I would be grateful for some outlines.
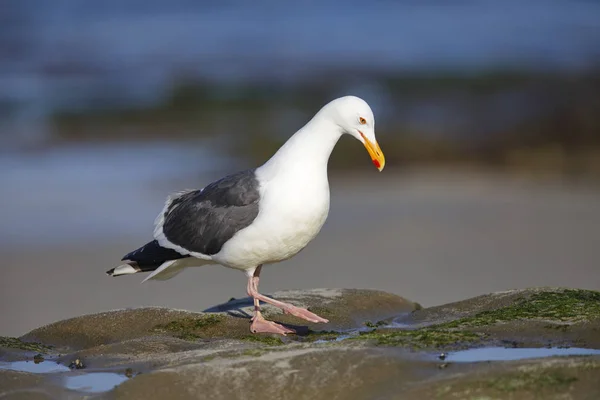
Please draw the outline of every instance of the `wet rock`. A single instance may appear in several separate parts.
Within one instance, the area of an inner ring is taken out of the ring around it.
[[[152,335],[105,345],[94,346],[83,350],[79,350],[74,353],[60,357],[59,360],[69,363],[75,357],[79,357],[86,360],[87,364],[94,366],[94,358],[107,356],[109,355],[114,356],[117,361],[120,358],[125,358],[130,360],[172,354],[205,348],[208,343],[191,340],[186,340],[168,336],[156,336]],[[210,346],[217,348],[219,344],[212,342]]]
[[[37,341],[50,344],[64,354],[56,359],[68,366],[76,359],[85,360],[85,365],[93,369],[120,366],[129,367],[134,364],[144,371],[178,364],[176,355],[194,352],[199,359],[229,357],[251,352],[260,352],[265,348],[297,344],[309,345],[318,341],[333,341],[341,335],[337,330],[362,327],[366,319],[375,321],[398,314],[405,315],[419,307],[415,304],[399,296],[379,291],[359,290],[315,289],[317,290],[277,292],[272,295],[277,299],[315,310],[330,319],[329,324],[304,324],[303,320],[282,314],[280,310],[267,305],[263,307],[265,316],[296,328],[299,334],[286,337],[263,334],[253,334],[248,330],[253,306],[251,299],[232,300],[201,313],[155,308],[126,309],[84,316],[61,321],[36,329],[22,337],[23,341]]]
[[[301,350],[269,353],[250,359],[234,359],[224,362],[196,363],[139,376],[119,386],[114,392],[114,399],[176,398],[181,399],[239,399],[243,398],[280,399],[367,399],[387,397],[400,391],[417,378],[420,368],[427,368],[427,363],[414,362],[391,356],[366,350],[341,350],[335,349],[325,350],[305,349]]]
[[[372,344],[379,346],[389,347],[389,346],[409,348],[415,350],[458,349],[465,348],[482,343],[486,340],[486,335],[465,330],[451,329],[425,328],[410,329],[392,328],[381,328],[366,332],[361,332],[358,336],[351,339],[358,341],[367,341]]]
[[[456,361],[457,350],[496,346],[518,351],[521,347],[572,346],[600,348],[600,292],[573,289],[547,288],[495,293],[443,306],[421,309],[417,304],[396,295],[377,291],[324,289],[273,293],[273,297],[311,310],[330,320],[329,324],[307,324],[268,305],[263,307],[266,317],[298,329],[298,335],[281,336],[249,333],[252,302],[248,299],[234,299],[201,313],[155,308],[120,310],[74,318],[41,327],[18,339],[4,338],[0,341],[0,382],[33,396],[50,394],[60,398],[82,392],[61,387],[60,374],[74,374],[83,379],[90,374],[106,374],[119,383],[115,390],[109,385],[99,397],[132,399],[241,398],[281,399],[294,398],[344,398],[361,399],[384,398],[509,398],[516,399],[568,397],[586,393],[599,394],[590,387],[596,382],[591,377],[600,371],[600,356],[565,356],[516,361],[494,362],[479,360]],[[44,375],[2,370],[2,362],[9,360],[32,360],[39,352],[41,363],[59,362],[64,372]],[[67,368],[76,359],[85,369]]]
[[[583,290],[556,288],[536,288],[495,293],[442,306],[416,310],[408,316],[393,319],[396,323],[400,322],[403,328],[381,327],[362,333],[356,340],[367,340],[378,346],[397,346],[415,349],[459,349],[488,345],[500,345],[516,347],[565,346],[600,348],[600,292]]]
[[[226,338],[227,339],[247,339],[251,336],[249,328],[253,307],[251,299],[231,301],[211,308],[205,313],[198,313],[162,308],[147,308],[119,310],[84,316],[61,321],[36,329],[21,337],[22,341],[36,341],[51,345],[61,349],[79,350],[154,335],[167,335],[189,340]],[[285,315],[278,309],[265,304],[263,314],[267,317],[296,328],[302,333],[313,331],[346,329],[360,327],[366,319],[378,320],[400,314],[409,313],[417,308],[416,304],[399,296],[380,291],[345,289],[314,289],[316,290],[275,292],[273,298],[299,306],[308,308],[330,320],[329,324],[312,324],[289,315]]]
[[[4,400],[19,400],[23,399],[30,400],[50,400],[59,398],[58,394],[63,392],[59,389],[46,384],[44,377],[37,375],[14,371],[0,370],[0,397]]]
[[[172,310],[165,308],[141,308],[112,311],[72,318],[47,325],[36,329],[21,337],[22,341],[40,342],[64,351],[83,349],[104,344],[115,343],[130,339],[146,336],[156,325],[191,316],[197,314],[191,312]]]
[[[85,364],[80,360],[82,359],[77,358],[69,364],[69,368],[72,369],[82,369],[86,368]]]
[[[468,332],[479,335],[489,343],[511,344],[515,347],[520,346],[572,346],[600,348],[600,292],[587,290],[556,288],[535,288],[494,293],[455,303],[416,311],[406,318],[403,322],[436,330]]]
[[[412,400],[429,399],[506,399],[518,400],[541,399],[555,400],[570,399],[587,399],[591,400],[600,398],[600,386],[597,381],[600,374],[600,357],[580,357],[564,358],[560,357],[540,360],[528,360],[484,365],[458,372],[454,370],[452,375],[441,376],[435,381],[426,384],[417,385],[403,393],[391,398]]]
[[[431,324],[439,325],[445,322],[451,322],[455,326],[469,327],[486,326],[500,322],[512,322],[518,320],[530,320],[569,324],[592,322],[600,320],[600,292],[588,290],[561,288],[531,288],[498,292],[440,306],[419,310],[411,314],[405,321],[422,325]]]
[[[261,304],[265,317],[295,328],[305,327],[313,331],[343,330],[362,327],[366,321],[379,321],[392,316],[407,315],[413,311],[420,308],[420,305],[397,295],[381,291],[354,289],[315,289],[309,290],[295,291],[291,290],[272,293],[272,298],[306,308],[330,321],[328,324],[313,324],[284,313],[279,309],[267,304]],[[213,307],[204,311],[226,313],[230,315],[248,317],[252,315],[254,305],[250,299],[241,300],[233,300]]]
[[[0,349],[15,349],[28,351],[40,353],[46,353],[51,350],[51,346],[49,346],[36,342],[29,341],[23,340],[16,338],[0,336]]]

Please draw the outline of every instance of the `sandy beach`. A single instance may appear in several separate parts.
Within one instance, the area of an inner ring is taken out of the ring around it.
[[[266,293],[278,290],[326,287],[379,289],[398,294],[427,307],[494,291],[535,286],[565,286],[600,290],[600,188],[549,180],[536,182],[483,173],[401,172],[391,169],[380,174],[370,171],[355,175],[331,176],[332,199],[329,219],[318,238],[292,260],[264,268],[260,288]],[[200,183],[196,177],[127,189],[116,187],[91,204],[89,194],[70,195],[71,204],[15,192],[0,210],[3,221],[15,221],[27,201],[33,206],[31,213],[49,216],[46,225],[36,227],[36,217],[1,227],[2,279],[0,285],[0,335],[20,335],[34,328],[57,320],[106,310],[145,306],[159,306],[200,311],[234,297],[245,297],[245,277],[241,272],[218,266],[210,266],[186,271],[170,281],[140,284],[145,274],[110,279],[104,272],[117,264],[122,255],[151,239],[152,223],[168,191],[208,182],[213,173]],[[128,207],[119,209],[119,201],[127,202]]]

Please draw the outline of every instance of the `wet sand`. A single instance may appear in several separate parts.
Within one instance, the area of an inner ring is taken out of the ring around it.
[[[440,304],[494,291],[535,286],[565,286],[600,290],[600,189],[592,186],[562,183],[550,180],[536,183],[497,175],[427,172],[399,174],[391,170],[383,173],[364,173],[350,177],[331,176],[332,202],[328,222],[317,239],[293,259],[264,268],[260,288],[266,293],[278,290],[322,287],[379,289],[399,294],[428,306]],[[65,212],[73,217],[55,230],[69,232],[73,224],[80,227],[81,235],[69,233],[72,237],[48,237],[52,232],[32,236],[29,242],[25,231],[15,240],[0,245],[2,278],[0,285],[0,335],[18,335],[46,323],[83,314],[121,308],[144,306],[161,306],[199,311],[232,298],[245,297],[245,276],[238,271],[216,266],[187,270],[170,281],[139,284],[146,274],[117,278],[106,277],[105,271],[116,265],[123,255],[150,239],[152,222],[168,190],[182,186],[180,181],[138,190],[137,197],[117,191],[109,204],[112,208],[119,198],[144,202],[127,210],[131,223],[119,220],[117,214],[106,212],[105,223],[115,223],[115,232],[108,236],[101,228],[94,237],[96,225],[83,223],[77,216],[90,210],[56,206],[42,212]],[[0,233],[6,238],[10,238],[10,228],[5,226]],[[5,206],[3,214],[14,212]],[[33,219],[22,223],[36,225]]]

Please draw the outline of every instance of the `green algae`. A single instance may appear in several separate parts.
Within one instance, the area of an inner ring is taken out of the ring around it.
[[[357,337],[349,338],[349,340],[373,340],[377,346],[386,346],[409,347],[415,349],[435,348],[451,346],[460,346],[461,344],[470,343],[480,340],[486,335],[467,331],[448,330],[425,328],[412,330],[390,330],[384,329],[367,332],[362,332]]]
[[[564,289],[557,291],[547,291],[533,294],[527,297],[517,300],[515,304],[505,307],[478,313],[473,316],[462,318],[436,326],[440,328],[452,328],[477,327],[491,325],[501,322],[508,322],[516,320],[548,320],[560,322],[571,322],[571,323],[588,321],[600,318],[600,292],[588,290],[570,289]]]
[[[436,391],[436,398],[450,398],[490,399],[498,397],[488,397],[489,395],[497,393],[502,393],[502,398],[516,394],[516,392],[522,393],[526,392],[533,393],[543,392],[549,390],[559,390],[567,388],[574,383],[578,381],[577,377],[559,370],[549,371],[523,372],[518,374],[512,373],[477,381],[445,385]],[[478,393],[479,397],[471,397],[469,396]],[[481,394],[485,392],[485,396]]]
[[[386,323],[385,321],[379,321],[375,323],[374,323],[370,321],[365,321],[364,324],[364,326],[371,328],[376,328],[387,324]]]
[[[45,354],[50,351],[52,347],[36,342],[25,342],[17,338],[8,337],[0,336],[0,347],[17,349]]]
[[[244,350],[242,353],[243,356],[255,357],[259,357],[266,353],[266,351],[258,349],[246,349],[248,350]]]
[[[224,316],[209,314],[198,317],[188,317],[173,321],[166,324],[157,325],[154,329],[156,331],[174,333],[176,337],[187,340],[195,340],[203,337],[199,334],[207,328],[212,327],[224,321]]]
[[[334,341],[340,337],[341,333],[337,331],[329,330],[331,331],[315,331],[309,328],[305,335],[298,335],[294,338],[299,342],[314,342],[319,340],[328,341]]]
[[[251,335],[245,336],[239,339],[242,340],[252,342],[256,342],[264,344],[270,346],[276,346],[283,345],[284,343],[281,338],[272,336],[270,336],[255,334],[256,335]]]
[[[534,372],[514,374],[499,377],[486,382],[486,386],[492,389],[504,392],[510,392],[518,390],[524,390],[539,389],[550,386],[562,386],[569,385],[578,380],[577,377],[560,371],[541,371],[539,372]]]
[[[301,337],[299,337],[299,341],[308,342],[314,342],[319,340],[326,341],[334,341],[339,338],[340,334],[339,332],[310,332],[306,335]]]

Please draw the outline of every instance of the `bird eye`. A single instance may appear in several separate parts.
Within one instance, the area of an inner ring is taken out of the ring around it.
[[[367,122],[365,118],[361,117],[359,119],[360,124],[363,125],[367,123],[365,122]]]

